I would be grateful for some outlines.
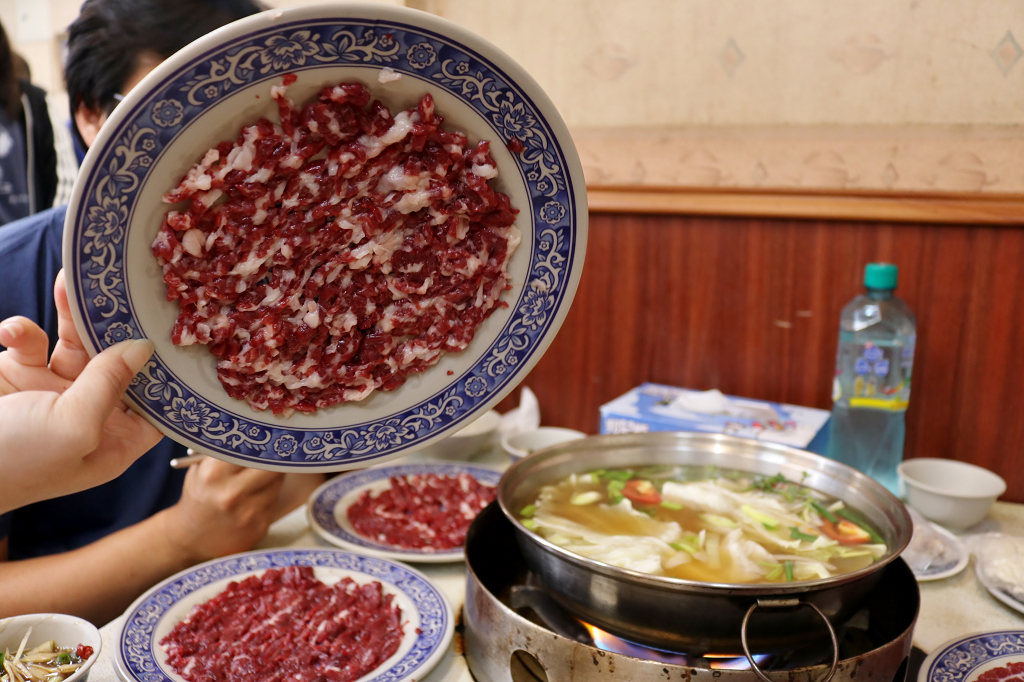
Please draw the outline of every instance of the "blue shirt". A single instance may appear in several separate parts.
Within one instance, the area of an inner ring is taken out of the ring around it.
[[[185,447],[166,438],[140,458],[120,477],[96,488],[64,497],[33,504],[0,517],[0,539],[8,537],[8,555],[10,559],[21,559],[63,552],[78,548],[143,520],[176,502],[180,496],[185,472],[170,468],[169,459],[185,455]],[[58,207],[0,227],[0,320],[16,315],[22,315],[36,321],[49,335],[51,352],[57,340],[57,315],[53,299],[53,285],[62,263],[62,236],[66,207]]]

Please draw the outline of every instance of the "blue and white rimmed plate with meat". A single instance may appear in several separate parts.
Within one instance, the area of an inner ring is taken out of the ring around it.
[[[322,538],[335,545],[369,555],[420,563],[441,563],[463,561],[463,542],[470,523],[485,506],[494,500],[501,472],[482,467],[441,461],[380,466],[339,476],[325,483],[311,495],[307,509],[310,526]]]
[[[931,652],[922,665],[918,677],[918,682],[1019,682],[1024,676],[1024,630],[1006,630],[967,635],[946,642]]]
[[[564,320],[581,276],[587,236],[587,206],[581,166],[567,129],[548,97],[519,65],[480,37],[429,14],[399,7],[330,3],[262,13],[213,32],[168,59],[126,96],[107,121],[83,163],[65,221],[64,260],[75,322],[90,353],[128,338],[150,338],[157,351],[130,387],[128,401],[160,430],[185,445],[228,461],[271,470],[333,471],[366,466],[410,453],[455,432],[501,400],[537,362]]]
[[[195,682],[199,679],[335,679],[398,682],[425,677],[449,650],[454,627],[453,611],[443,595],[424,575],[402,564],[334,549],[255,551],[211,561],[173,576],[145,593],[127,611],[114,643],[117,674],[124,682]]]

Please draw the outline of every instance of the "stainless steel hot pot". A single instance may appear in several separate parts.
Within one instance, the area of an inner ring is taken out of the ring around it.
[[[831,635],[835,642],[834,628],[848,619],[881,576],[881,568],[898,556],[912,538],[912,522],[903,504],[873,479],[843,464],[790,447],[721,435],[665,432],[591,437],[544,449],[510,466],[499,485],[498,502],[515,527],[517,540],[529,566],[562,605],[587,622],[625,639],[671,650],[697,652],[779,651]],[[660,464],[709,465],[772,476],[778,473],[838,499],[864,514],[889,547],[889,553],[870,567],[836,577],[778,585],[718,584],[645,574],[594,561],[554,545],[522,526],[517,511],[534,501],[539,488],[573,474],[600,468],[635,467]]]

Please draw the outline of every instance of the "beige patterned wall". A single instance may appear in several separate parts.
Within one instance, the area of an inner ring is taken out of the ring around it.
[[[1024,194],[1024,0],[380,0],[437,13],[484,36],[522,63],[549,93],[573,131],[591,184],[742,188],[800,188],[911,192],[946,191]],[[81,0],[0,0],[0,20],[32,65],[36,81],[52,90],[60,90],[59,35],[77,12]],[[309,0],[263,0],[273,8],[302,4]]]
[[[1024,3],[1019,0],[597,0],[399,0],[392,1],[440,14],[489,38],[523,64],[550,94],[571,126],[635,126],[818,124],[1024,124]],[[33,60],[38,80],[52,88],[60,88],[55,38],[75,15],[81,0],[0,0],[0,18],[19,48]],[[265,4],[279,6],[302,4],[305,0],[269,0]]]
[[[548,91],[571,126],[627,126],[843,124],[1024,124],[1024,4],[1019,0],[525,0],[498,2],[474,0],[408,0],[407,4],[434,11],[491,39],[524,65]]]

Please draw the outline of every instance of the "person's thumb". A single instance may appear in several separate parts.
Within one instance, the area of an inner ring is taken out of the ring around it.
[[[123,396],[135,374],[144,366],[154,352],[154,343],[149,340],[123,341],[107,349],[92,359],[73,383],[57,400],[57,416],[64,424],[83,431],[82,436],[94,437],[98,441],[104,424]]]

